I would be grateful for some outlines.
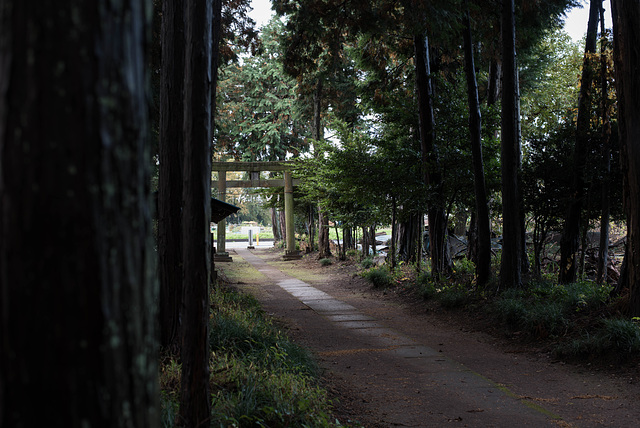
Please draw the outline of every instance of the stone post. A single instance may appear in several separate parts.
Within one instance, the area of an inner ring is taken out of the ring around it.
[[[227,220],[223,219],[217,223],[217,239],[216,258],[228,256],[228,254],[226,251],[226,221]],[[223,202],[226,202],[226,171],[218,171],[218,194],[217,199]]]

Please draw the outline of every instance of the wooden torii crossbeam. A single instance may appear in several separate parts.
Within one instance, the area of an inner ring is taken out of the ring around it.
[[[212,162],[212,171],[218,171],[218,181],[212,180],[211,187],[218,190],[218,199],[226,202],[226,189],[235,187],[243,188],[266,187],[284,187],[285,216],[286,246],[285,260],[300,259],[300,252],[296,250],[295,243],[293,213],[293,187],[299,181],[293,179],[291,171],[293,164],[282,160],[281,162]],[[218,222],[217,236],[216,261],[231,261],[226,248],[226,220]],[[249,172],[250,180],[227,180],[225,173],[229,171]],[[284,172],[284,179],[261,179],[259,174],[264,171],[270,172],[279,171]]]

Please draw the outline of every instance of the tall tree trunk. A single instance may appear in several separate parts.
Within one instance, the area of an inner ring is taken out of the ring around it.
[[[272,231],[274,239],[274,244],[282,239],[281,237],[279,221],[279,216],[277,211],[276,208],[271,208],[271,213]]]
[[[282,237],[283,242],[286,242],[287,235],[286,230],[286,216],[285,211],[278,211],[278,219],[280,232],[280,236]]]
[[[370,240],[371,244],[372,252],[374,255],[377,253],[376,242],[376,226],[374,222],[374,225],[370,226]]]
[[[423,180],[434,196],[429,202],[428,212],[431,262],[432,274],[443,273],[450,268],[450,262],[447,250],[447,218],[443,204],[443,182],[439,167],[439,163],[435,139],[435,123],[433,107],[432,85],[430,67],[428,37],[424,34],[414,36],[414,46],[416,69],[416,83],[419,111],[419,121],[423,171]]]
[[[422,239],[422,214],[415,214],[410,216],[407,220],[403,221],[398,224],[397,241],[397,250],[398,258],[406,262],[417,262],[421,260],[422,256],[420,253],[421,249],[419,243]]]
[[[487,105],[494,105],[500,97],[501,91],[501,80],[500,80],[502,71],[500,62],[495,57],[490,61],[488,89],[487,100]]]
[[[392,196],[392,210],[391,239],[387,241],[389,248],[389,252],[391,269],[395,269],[396,265],[396,247],[397,225],[397,201],[395,197],[396,196]]]
[[[637,77],[637,71],[640,67],[640,53],[638,49],[640,45],[640,32],[637,24],[640,20],[640,0],[612,0],[612,14],[614,22],[614,57],[616,68],[616,80],[619,110],[619,122],[621,141],[621,159],[626,170],[627,248],[625,257],[627,268],[625,282],[622,286],[629,289],[630,299],[629,316],[640,316],[640,82]]]
[[[331,256],[329,236],[329,228],[327,212],[322,208],[321,204],[318,204],[318,223],[319,227],[318,238],[318,258],[325,258]],[[313,132],[313,136],[316,141],[321,141],[323,137],[322,109],[323,82],[319,77],[314,95],[314,111]]]
[[[601,46],[601,92],[602,140],[602,160],[601,169],[603,178],[601,184],[601,214],[599,247],[596,274],[596,280],[598,284],[607,281],[608,253],[609,239],[610,205],[610,198],[611,148],[611,127],[609,114],[607,73],[608,69],[608,64],[606,52],[607,40],[605,34],[604,9],[601,5],[600,10]]]
[[[481,121],[481,116],[476,79],[471,28],[468,9],[465,16],[464,46],[465,56],[465,71],[467,79],[469,110],[469,123],[473,163],[476,210],[477,215],[476,220],[478,235],[478,241],[476,265],[476,279],[479,286],[485,285],[491,277],[491,257],[490,224],[489,212],[486,192],[482,154]]]
[[[345,260],[345,254],[341,245],[340,240],[340,235],[338,225],[335,221],[334,226],[335,230],[337,239],[338,255],[339,260]]]
[[[368,234],[368,230],[367,226],[363,226],[362,229],[362,256],[364,257],[368,257],[369,255],[369,244],[370,242]]]
[[[353,229],[350,227],[343,227],[343,239],[345,251],[349,249],[355,249],[356,245],[355,246],[355,241],[353,235]]]
[[[578,247],[585,193],[585,184],[584,177],[587,158],[591,110],[591,101],[592,97],[591,90],[595,67],[593,56],[596,50],[597,27],[602,0],[591,0],[580,89],[575,143],[573,157],[574,168],[573,173],[572,196],[565,220],[561,241],[561,254],[559,270],[559,282],[563,284],[576,281],[576,265],[575,258]]]
[[[474,209],[471,215],[468,236],[468,241],[466,257],[470,260],[477,264],[477,258],[478,244],[476,218],[478,217]]]
[[[504,0],[502,14],[502,48],[503,52],[502,111],[501,172],[502,180],[503,216],[503,242],[500,281],[502,288],[518,287],[522,285],[521,273],[522,265],[522,223],[520,219],[518,172],[520,164],[520,131],[518,74],[516,61],[515,38],[515,9],[513,0]]]
[[[318,258],[320,259],[330,257],[331,255],[329,235],[329,220],[327,214],[321,209],[319,212],[318,220],[319,226],[318,240],[319,248]]]
[[[123,427],[155,427],[159,425],[156,324],[157,282],[155,276],[155,255],[151,238],[150,173],[146,55],[150,25],[149,2],[132,0],[105,4],[85,1],[43,2],[32,0],[4,1],[0,5],[0,297],[0,427],[66,426]]]
[[[183,278],[182,349],[181,355],[182,369],[179,426],[192,427],[208,424],[210,416],[209,374],[209,295],[211,236],[209,232],[211,187],[211,157],[210,148],[212,132],[212,92],[214,88],[212,69],[215,60],[212,56],[213,31],[212,26],[214,17],[212,1],[185,0],[185,28],[186,42],[184,96],[184,121],[183,252]],[[216,17],[220,12],[220,0],[216,0]]]
[[[179,315],[182,302],[182,162],[184,156],[183,143],[183,110],[184,50],[185,46],[184,31],[184,14],[182,0],[162,0],[162,71],[160,95],[159,166],[158,223],[158,246],[160,289],[159,310],[160,344],[163,350],[176,354],[179,349],[180,319]]]
[[[311,205],[309,205],[308,217],[307,224],[309,238],[310,251],[312,252],[314,250],[315,240],[315,222],[314,207]]]

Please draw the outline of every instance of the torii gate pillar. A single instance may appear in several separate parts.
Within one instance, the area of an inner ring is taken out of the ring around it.
[[[217,225],[217,241],[216,252],[214,256],[214,261],[223,262],[230,262],[233,260],[226,251],[226,219],[221,219]],[[226,203],[226,171],[218,171],[218,178],[217,186],[218,190],[218,199]]]

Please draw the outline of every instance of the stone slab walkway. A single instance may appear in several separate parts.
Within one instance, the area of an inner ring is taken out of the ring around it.
[[[258,296],[266,310],[285,320],[295,329],[302,330],[307,343],[323,361],[323,366],[339,377],[359,386],[362,398],[377,416],[377,426],[438,427],[449,425],[472,427],[545,427],[562,426],[559,417],[536,403],[513,393],[509,389],[474,371],[439,350],[421,343],[386,324],[384,319],[378,319],[363,312],[357,307],[305,282],[291,276],[270,265],[247,249],[236,249],[237,254],[265,276],[266,280]]]

